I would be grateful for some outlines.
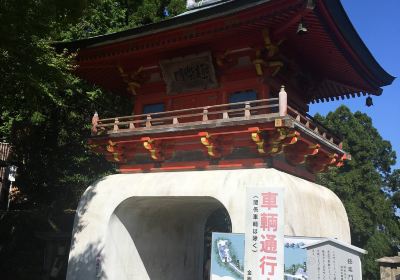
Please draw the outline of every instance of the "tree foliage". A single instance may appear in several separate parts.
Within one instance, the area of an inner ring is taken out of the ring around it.
[[[157,22],[176,15],[184,11],[185,7],[185,1],[183,0],[121,0],[96,0],[89,3],[77,22],[70,22],[67,26],[63,25],[58,25],[60,40],[69,40],[80,39],[120,31],[129,28],[131,28],[146,24]],[[167,8],[169,16],[164,15],[164,8]]]
[[[363,260],[365,279],[379,279],[379,270],[375,259],[396,253],[400,244],[400,231],[399,218],[396,214],[396,205],[395,201],[400,187],[399,180],[399,169],[392,172],[391,166],[395,164],[396,155],[388,141],[384,140],[373,126],[371,118],[361,112],[352,113],[346,106],[341,106],[336,111],[329,113],[325,118],[317,114],[316,118],[335,133],[342,136],[344,140],[343,149],[351,154],[351,160],[346,162],[345,166],[339,169],[333,169],[326,174],[320,176],[319,182],[334,191],[344,203],[350,223],[352,242],[355,245],[368,250],[368,254]]]
[[[161,20],[163,7],[153,5],[169,5],[180,1],[150,1],[72,0],[68,1],[48,0],[0,0],[0,33],[2,37],[0,43],[0,140],[4,139],[13,145],[13,161],[19,166],[16,184],[23,199],[16,199],[11,205],[12,212],[0,213],[0,261],[1,279],[43,279],[42,270],[43,246],[35,237],[35,232],[55,230],[71,231],[72,222],[62,223],[66,215],[62,210],[68,208],[74,209],[82,191],[94,180],[114,171],[114,167],[102,157],[91,152],[87,144],[90,128],[91,117],[96,109],[102,117],[130,114],[132,107],[129,99],[123,96],[112,95],[82,81],[73,74],[75,67],[73,63],[74,55],[66,52],[58,54],[52,46],[52,42],[82,38],[120,30],[141,24],[140,17],[145,15],[146,21]],[[171,16],[179,10],[170,9]]]
[[[39,0],[26,1],[20,0],[5,0],[0,2],[0,15],[2,35],[3,39],[0,43],[0,75],[2,79],[0,86],[0,138],[6,138],[14,147],[14,159],[20,167],[18,185],[28,197],[28,208],[34,204],[46,206],[58,196],[63,201],[75,202],[78,194],[93,180],[105,174],[113,171],[113,167],[102,158],[92,153],[86,144],[89,131],[90,118],[97,109],[103,117],[130,113],[132,106],[127,98],[111,95],[77,78],[73,73],[74,68],[73,61],[74,54],[55,52],[51,44],[54,41],[78,39],[116,31],[146,23],[162,20],[164,7],[168,6],[171,17],[184,9],[184,1],[180,0],[133,1],[129,0],[75,0],[71,1]]]

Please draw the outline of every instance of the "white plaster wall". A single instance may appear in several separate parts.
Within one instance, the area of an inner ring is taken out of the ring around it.
[[[143,261],[146,257],[141,256],[137,247],[148,230],[150,218],[146,221],[142,217],[144,212],[127,211],[126,208],[139,206],[134,204],[122,204],[126,199],[134,197],[210,197],[220,202],[227,210],[231,218],[233,232],[245,232],[245,195],[247,187],[285,187],[285,234],[297,236],[332,237],[350,243],[350,232],[346,212],[340,200],[329,190],[321,186],[273,169],[244,169],[238,170],[204,171],[113,175],[103,179],[87,189],[78,207],[74,230],[67,275],[67,280],[78,279],[156,279],[150,277],[151,273],[147,271]],[[189,232],[197,232],[196,225],[204,224],[204,217],[195,218],[194,213],[200,213],[194,210],[192,215],[189,211],[184,222]],[[136,240],[132,239],[134,228],[143,226],[142,236]],[[178,223],[170,219],[174,213],[166,214],[158,220],[170,223]],[[196,267],[185,267],[185,271],[199,272],[201,264]],[[186,243],[192,236],[183,232],[181,242]],[[165,257],[172,263],[171,252],[167,250]],[[175,277],[174,279],[189,279],[183,274]],[[167,211],[172,206],[165,205],[161,210]],[[154,256],[154,249],[151,250],[147,253]],[[166,276],[158,279],[173,279]],[[169,239],[170,244],[178,244]],[[177,268],[178,264],[174,264],[173,269]],[[182,208],[188,211],[191,207]],[[162,235],[155,233],[154,237]],[[181,266],[177,271],[183,271]],[[164,266],[163,271],[168,273]],[[127,244],[122,246],[115,244]]]

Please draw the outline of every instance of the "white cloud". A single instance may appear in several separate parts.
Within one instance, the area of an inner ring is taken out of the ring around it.
[[[235,280],[235,279],[229,276],[225,276],[221,277],[217,275],[213,274],[212,275],[211,280]]]

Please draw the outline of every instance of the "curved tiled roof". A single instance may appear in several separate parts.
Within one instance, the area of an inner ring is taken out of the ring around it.
[[[350,21],[339,0],[315,0],[315,9],[304,18],[310,26],[311,31],[308,37],[299,38],[292,35],[288,49],[295,53],[300,53],[299,58],[302,64],[307,64],[316,74],[323,73],[324,81],[307,93],[309,101],[327,100],[357,94],[371,94],[380,95],[381,87],[391,84],[394,78],[384,70],[376,60],[363,42]],[[215,22],[222,18],[228,18],[235,15],[241,14],[249,17],[249,11],[256,13],[261,10],[266,11],[266,7],[272,7],[272,16],[274,7],[286,3],[287,6],[296,7],[304,6],[305,2],[314,2],[311,0],[225,0],[206,6],[188,11],[178,16],[159,22],[119,32],[68,42],[58,42],[54,45],[59,49],[79,50],[78,59],[94,61],[103,57],[116,57],[121,54],[132,51],[132,45],[137,45],[137,41],[156,36],[160,36],[211,22]],[[281,21],[275,21],[267,14],[262,15],[258,12],[258,19],[251,18],[254,22],[243,23],[242,32],[251,28],[255,29],[266,24],[282,25],[292,17],[295,9],[291,13],[288,11],[280,17]],[[323,52],[328,52],[332,54],[329,60]],[[93,71],[92,76],[97,74]]]

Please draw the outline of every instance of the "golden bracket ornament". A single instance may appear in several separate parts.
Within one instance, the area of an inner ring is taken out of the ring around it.
[[[140,82],[143,78],[142,79],[141,75],[143,71],[143,67],[142,66],[137,69],[137,70],[130,74],[126,73],[122,67],[118,65],[118,69],[122,78],[125,83],[127,83],[128,87],[127,89],[134,95],[136,95],[137,91],[137,89],[141,87],[141,82]]]
[[[159,143],[149,137],[143,137],[141,139],[143,143],[143,147],[147,150],[149,151],[150,155],[153,160],[158,161],[163,160],[162,153],[161,155]]]
[[[279,52],[279,46],[282,44],[283,40],[275,44],[272,42],[270,34],[269,29],[263,29],[262,32],[262,34],[264,42],[265,49],[268,51],[268,57],[270,58],[278,54]]]
[[[118,162],[123,162],[122,153],[118,148],[117,144],[110,140],[109,140],[107,145],[106,146],[106,151],[110,153],[113,161]]]
[[[257,75],[261,77],[264,73],[263,68],[267,68],[272,69],[271,75],[273,77],[277,75],[284,65],[282,61],[278,59],[273,59],[279,52],[279,48],[280,44],[284,41],[282,40],[275,44],[271,41],[270,33],[268,29],[263,29],[262,32],[265,50],[267,51],[267,59],[263,59],[262,51],[257,48],[255,58],[253,61],[254,67],[255,65]]]
[[[255,143],[257,147],[257,150],[259,154],[266,154],[265,147],[265,142],[261,133],[260,129],[257,127],[250,127],[252,128],[248,128],[248,130],[251,134],[251,138]]]
[[[274,77],[281,69],[284,65],[282,61],[279,60],[275,60],[267,61],[262,58],[262,55],[261,50],[256,50],[256,57],[253,61],[254,67],[255,65],[256,72],[258,76],[262,76],[264,73],[264,68],[268,68],[272,69],[271,75]]]
[[[218,146],[214,138],[213,140],[208,132],[200,132],[199,134],[201,143],[206,147],[208,155],[213,158],[217,158],[221,156],[220,152],[219,151]]]

